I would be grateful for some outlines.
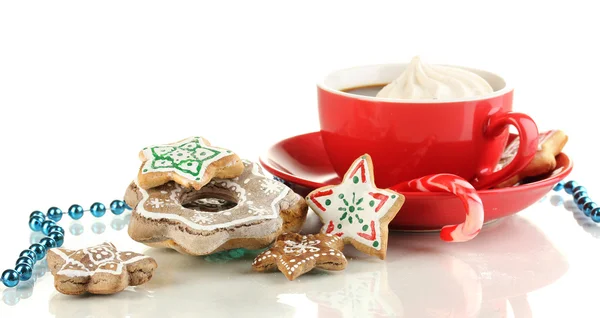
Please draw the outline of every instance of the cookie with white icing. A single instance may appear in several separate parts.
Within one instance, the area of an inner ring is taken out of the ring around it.
[[[71,250],[63,248],[54,248],[49,250],[47,256],[48,266],[54,277],[54,284],[57,291],[69,295],[78,295],[88,292],[94,294],[112,294],[122,291],[128,286],[135,286],[143,284],[150,280],[157,265],[155,260],[142,254],[127,251],[119,252],[112,243],[104,243],[93,247],[77,250]]]
[[[198,190],[213,178],[231,178],[239,176],[243,170],[243,165],[240,158],[230,150],[212,146],[209,141],[201,137],[191,137],[171,144],[150,146],[145,148],[140,152],[139,157],[143,161],[138,174],[138,185],[146,190],[173,181],[185,187],[191,187]]]
[[[268,250],[263,252],[256,257],[252,264],[253,270],[260,272],[270,271],[277,269],[283,273],[289,280],[293,280],[298,277],[316,268],[339,271],[345,269],[347,261],[342,251],[344,247],[344,241],[338,236],[327,234],[302,235],[295,233],[286,233],[278,237],[274,245]]]
[[[525,178],[539,176],[546,174],[556,168],[556,156],[561,153],[568,140],[568,136],[561,130],[551,130],[539,133],[538,148],[534,157],[530,163],[520,172],[515,176],[499,184],[496,188],[502,188],[512,186],[517,184]],[[520,144],[519,138],[515,138],[506,148],[502,155],[499,163],[496,168],[496,171],[501,169],[510,164],[515,157]]]
[[[340,184],[333,186],[327,186],[313,190],[306,198],[308,205],[319,217],[323,224],[321,232],[341,237],[345,243],[352,244],[355,248],[364,253],[385,259],[387,250],[388,238],[388,224],[396,215],[404,203],[405,197],[401,194],[389,189],[380,189],[375,186],[372,160],[369,155],[365,154],[354,161],[344,176]]]
[[[282,183],[265,176],[259,164],[243,160],[244,170],[240,176],[232,179],[214,179],[199,190],[185,188],[173,181],[160,186],[146,190],[134,181],[128,188],[125,195],[125,202],[133,208],[128,233],[132,239],[150,246],[172,248],[184,254],[199,255],[206,255],[225,250],[238,248],[259,249],[267,247],[283,232],[298,232],[302,227],[306,218],[308,207],[304,199]]]

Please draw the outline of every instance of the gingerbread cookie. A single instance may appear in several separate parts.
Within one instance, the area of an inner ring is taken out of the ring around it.
[[[568,136],[563,132],[559,130],[551,130],[539,134],[538,149],[533,159],[526,167],[526,168],[510,179],[499,184],[496,188],[501,188],[516,185],[520,181],[528,177],[532,177],[542,175],[556,169],[556,161],[555,157],[562,151],[568,140]],[[519,138],[515,138],[507,147],[504,152],[496,169],[499,170],[508,165],[515,158],[519,145]]]
[[[296,232],[300,230],[306,218],[308,207],[304,199],[283,184],[265,176],[258,164],[243,160],[244,170],[240,176],[232,179],[214,179],[199,190],[184,188],[174,181],[145,191],[136,181],[130,185],[125,195],[125,202],[133,208],[128,233],[132,239],[150,246],[173,248],[182,253],[194,255],[206,255],[225,250],[238,248],[259,249],[267,247],[283,232]]]
[[[334,186],[327,186],[312,191],[307,197],[307,201],[312,210],[318,215],[324,224],[322,232],[339,236],[362,252],[385,259],[387,247],[388,233],[388,225],[400,209],[404,202],[404,196],[392,190],[385,190],[376,188],[374,181],[373,169],[371,157],[367,154],[357,159],[346,173],[341,184]]]
[[[243,170],[243,165],[239,157],[230,150],[214,147],[205,139],[201,137],[192,137],[172,144],[151,146],[143,149],[139,155],[143,163],[140,168],[137,179],[140,187],[148,189],[173,181],[187,188],[192,187],[198,190],[213,178],[232,178],[240,175]]]
[[[49,250],[47,256],[48,266],[54,277],[54,284],[57,291],[69,295],[78,295],[87,292],[94,294],[112,294],[122,291],[128,286],[135,286],[143,284],[151,279],[154,271],[157,267],[155,260],[142,254],[131,252],[118,252],[112,243],[104,243],[98,246],[77,250],[71,250],[63,248],[54,248]]]
[[[344,246],[344,242],[340,237],[329,234],[302,235],[294,233],[286,233],[277,238],[273,246],[268,250],[258,255],[252,263],[252,268],[256,271],[263,272],[278,269],[291,281],[303,274],[310,271],[314,268],[318,268],[337,271],[345,269],[347,261],[342,251]]]

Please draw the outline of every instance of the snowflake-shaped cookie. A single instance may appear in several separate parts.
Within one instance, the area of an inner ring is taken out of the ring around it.
[[[258,255],[253,262],[252,266],[255,271],[269,271],[277,268],[291,281],[316,267],[328,270],[343,270],[347,264],[347,260],[342,252],[344,244],[340,237],[329,234],[303,235],[295,233],[285,233],[278,237],[274,245],[268,250]]]
[[[140,285],[150,280],[157,265],[154,259],[139,253],[129,252],[119,252],[112,243],[103,243],[103,244],[88,248],[77,250],[72,250],[61,248],[49,249],[47,256],[48,265],[55,279],[55,287],[60,293],[71,295],[78,295],[87,292],[94,294],[110,294],[120,292],[128,286],[135,286]]]
[[[312,209],[320,218],[324,225],[321,232],[333,234],[342,238],[346,243],[350,243],[362,252],[385,259],[387,247],[388,233],[388,224],[398,212],[404,202],[404,196],[394,191],[385,189],[378,189],[374,182],[372,161],[369,155],[363,155],[354,162],[344,177],[342,183],[336,186],[329,186],[320,188],[313,191],[307,196],[307,202]]]

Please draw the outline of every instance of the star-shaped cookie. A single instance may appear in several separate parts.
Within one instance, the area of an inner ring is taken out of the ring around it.
[[[372,159],[366,154],[355,160],[345,175],[341,184],[334,186],[328,186],[316,189],[307,195],[307,203],[320,218],[324,225],[322,229],[324,233],[330,233],[340,237],[347,243],[351,244],[362,252],[385,259],[386,255],[388,236],[388,224],[397,214],[404,202],[404,196],[394,191],[386,189],[380,189],[375,186]]]
[[[214,147],[205,139],[201,137],[191,137],[172,144],[150,146],[145,148],[140,152],[139,157],[143,161],[138,174],[138,181],[140,186],[146,190],[173,181],[187,188],[192,188],[199,190],[213,178],[235,178],[243,172],[244,167],[240,158],[230,150]]]
[[[256,271],[262,272],[272,270],[276,268],[280,270],[289,280],[293,280],[303,274],[310,271],[314,268],[319,268],[329,270],[343,270],[347,264],[347,260],[342,252],[344,244],[340,237],[329,234],[325,234],[303,235],[295,233],[285,233],[278,237],[273,246],[268,250],[258,255],[252,263],[252,268]]]
[[[112,243],[104,243],[93,247],[77,250],[71,250],[63,248],[54,248],[49,250],[47,256],[48,266],[54,277],[55,288],[61,293],[71,295],[78,295],[87,292],[94,294],[112,294],[122,291],[128,286],[135,286],[143,284],[152,278],[153,272],[157,265],[154,259],[139,253],[129,252],[119,252]]]

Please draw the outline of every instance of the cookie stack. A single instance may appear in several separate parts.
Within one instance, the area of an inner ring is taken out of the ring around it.
[[[128,231],[130,237],[134,240],[153,247],[167,247],[189,255],[206,255],[226,250],[240,248],[255,250],[270,246],[281,233],[299,232],[305,221],[308,208],[306,200],[283,184],[265,176],[257,163],[243,160],[231,150],[215,147],[202,137],[192,137],[172,144],[149,146],[140,151],[141,166],[137,177],[126,190],[125,201],[133,209]]]

